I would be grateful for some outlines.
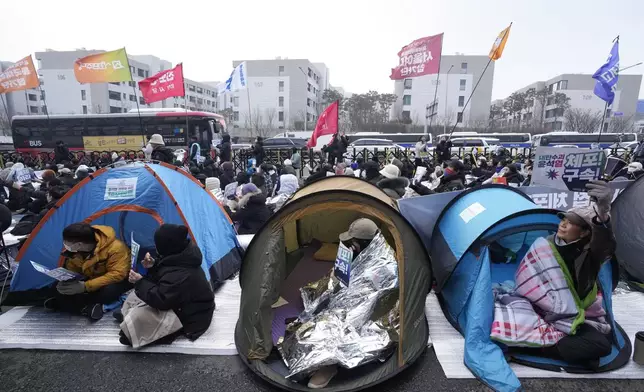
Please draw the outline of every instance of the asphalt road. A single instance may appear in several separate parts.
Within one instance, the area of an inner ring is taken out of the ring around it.
[[[0,351],[0,390],[4,392],[15,391],[79,392],[96,391],[125,392],[163,391],[172,392],[186,391],[231,392],[277,391],[257,377],[235,356],[194,356],[171,354],[147,354],[88,352],[66,352],[11,350]],[[398,391],[414,392],[419,391],[489,391],[478,380],[446,379],[431,348],[414,365],[397,377],[370,390],[369,392]],[[525,390],[541,392],[642,391],[644,387],[642,380],[581,380],[527,379],[522,381]]]

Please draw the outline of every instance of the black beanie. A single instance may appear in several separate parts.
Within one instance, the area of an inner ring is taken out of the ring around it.
[[[159,254],[163,257],[181,253],[188,245],[190,241],[188,238],[188,228],[182,225],[168,224],[162,224],[154,235],[155,246]]]

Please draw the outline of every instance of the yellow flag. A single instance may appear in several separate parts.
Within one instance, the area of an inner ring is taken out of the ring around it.
[[[499,33],[498,37],[497,37],[489,54],[489,58],[493,60],[497,60],[501,57],[507,41],[510,32],[511,24],[509,26]]]
[[[110,82],[133,81],[125,48],[117,50],[90,55],[77,60],[74,65],[74,72],[77,80],[81,83],[103,83]]]

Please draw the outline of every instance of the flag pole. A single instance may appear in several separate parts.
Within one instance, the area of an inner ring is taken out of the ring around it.
[[[604,127],[604,123],[606,118],[608,106],[608,101],[605,102],[605,107],[603,113],[602,120],[600,124],[600,128],[597,141],[597,144],[600,144],[601,138],[603,131]],[[619,39],[620,37],[619,35],[611,42],[615,43],[615,42],[619,43]],[[619,69],[616,76],[618,77],[619,75]]]
[[[250,87],[246,85],[248,103],[249,107],[249,119],[251,128],[251,130],[253,126],[252,111],[251,106],[250,91]],[[258,134],[257,136],[259,136]],[[306,119],[305,120],[306,122]]]
[[[47,105],[44,93],[42,90],[41,86],[39,84],[38,89],[41,95],[41,99],[42,99],[45,105],[46,109],[45,113],[47,117],[48,123],[48,125],[51,131],[51,122],[49,114],[49,106]]]
[[[11,121],[11,119],[9,115],[8,109],[6,103],[5,105],[4,95],[6,95],[6,93],[2,94],[0,94],[0,99],[2,102],[7,118],[10,123]]]
[[[133,82],[132,86],[135,98],[135,102],[136,104],[139,121],[140,126],[140,130],[141,130],[144,143],[145,143],[145,131],[143,126],[141,114],[139,104],[139,100],[136,88],[137,83],[134,80],[132,73],[132,68],[129,63],[129,58],[126,51],[125,46],[123,49],[126,55],[127,65],[130,72],[131,81]]]
[[[439,63],[437,77],[435,91],[434,95],[434,99],[431,106],[433,106],[436,104],[438,88],[439,84],[440,72],[442,59],[442,55],[443,39],[444,34],[441,34],[441,50],[439,59]],[[432,125],[434,116],[432,115],[431,114],[430,119],[429,128],[425,131],[425,137],[431,130]],[[447,105],[447,102],[444,103]]]
[[[473,89],[464,106],[461,112],[463,114],[463,118],[466,109],[481,80],[489,66],[492,61],[492,56],[489,56],[489,59],[482,73]],[[456,128],[458,124],[458,114],[456,121],[448,136],[448,140],[450,140],[452,135]],[[505,31],[503,36],[501,39],[501,43],[504,40],[509,30],[512,25],[512,22],[509,27]]]

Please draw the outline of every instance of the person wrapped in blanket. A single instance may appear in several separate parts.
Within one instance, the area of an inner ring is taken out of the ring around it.
[[[514,287],[504,285],[495,289],[495,312],[491,338],[512,347],[525,347],[515,351],[558,359],[591,369],[598,369],[600,358],[609,354],[612,348],[611,327],[606,318],[602,294],[598,286],[598,276],[602,264],[614,255],[616,245],[610,224],[610,205],[613,193],[604,181],[591,181],[587,184],[588,194],[595,203],[587,207],[575,208],[559,215],[561,221],[555,234],[545,238],[538,238],[529,249],[516,271]]]
[[[287,326],[285,336],[278,341],[278,348],[290,372],[287,378],[296,381],[304,381],[310,376],[308,387],[314,389],[325,388],[338,371],[338,366],[349,369],[384,358],[393,352],[398,334],[398,267],[393,248],[389,246],[373,221],[362,218],[353,222],[347,232],[340,234],[339,238],[343,245],[338,252],[351,259],[349,270],[340,272],[348,278],[349,285],[342,284],[335,274],[338,269],[337,263],[333,273],[300,289],[305,310]]]

